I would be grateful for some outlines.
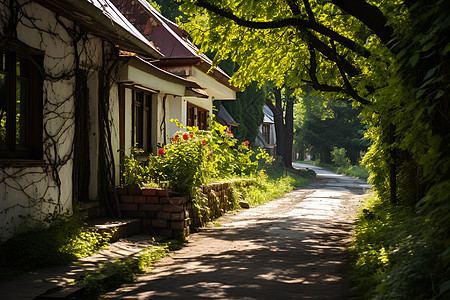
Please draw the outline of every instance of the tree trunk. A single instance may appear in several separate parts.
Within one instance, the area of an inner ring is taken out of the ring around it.
[[[293,136],[293,105],[294,103],[293,98],[289,97],[286,98],[286,111],[284,114],[282,97],[281,93],[281,89],[275,88],[274,87],[273,91],[275,98],[275,105],[268,99],[266,99],[266,105],[270,108],[274,115],[274,119],[276,135],[277,142],[276,143],[276,154],[281,157],[285,167],[292,168],[292,158]]]
[[[389,163],[390,181],[390,202],[393,204],[397,204],[397,156],[396,149],[392,148],[389,152],[391,160],[390,165]],[[389,126],[389,145],[393,145],[395,141],[395,126],[391,123]]]

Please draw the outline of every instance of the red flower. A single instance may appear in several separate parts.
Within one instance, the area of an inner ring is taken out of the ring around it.
[[[246,147],[248,147],[249,146],[249,142],[247,141],[244,142]]]
[[[158,154],[161,155],[165,155],[165,149],[164,148],[160,148],[159,150],[158,148]]]
[[[230,135],[232,137],[234,137],[233,133],[229,130],[227,130],[226,133]]]
[[[192,133],[189,134],[191,138],[195,135]]]
[[[177,142],[178,138],[178,135],[175,135],[174,139],[172,139],[172,142]]]
[[[205,141],[204,139],[202,143],[205,147],[207,144],[206,139]]]
[[[186,132],[183,136],[184,141],[185,140],[188,140],[189,137],[187,133]]]

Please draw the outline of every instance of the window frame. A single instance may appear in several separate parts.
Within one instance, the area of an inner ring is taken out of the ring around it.
[[[201,130],[208,130],[209,126],[208,120],[209,118],[209,111],[206,109],[193,104],[189,102],[187,104],[187,126],[196,126]]]
[[[8,58],[6,63],[7,65],[7,76],[6,85],[6,99],[5,103],[6,117],[6,132],[5,145],[0,146],[0,163],[4,162],[28,160],[43,160],[43,79],[41,73],[43,68],[44,52],[30,47],[19,41],[8,41],[6,42],[0,42],[0,53],[6,53]],[[17,104],[16,84],[18,79],[27,80],[28,84],[25,108],[27,115],[20,127],[24,129],[26,137],[24,141],[25,146],[16,144],[17,127],[10,124],[16,124]],[[16,74],[16,64],[17,58],[21,58],[28,66],[28,78]]]
[[[130,87],[132,94],[132,146],[138,148],[143,149],[145,154],[151,153],[152,151],[151,139],[152,135],[152,101],[154,93],[145,90],[134,87]],[[142,102],[140,103],[137,101],[136,96],[137,93],[143,93]],[[147,140],[147,145],[144,145],[145,137]],[[136,114],[138,111],[140,115],[137,118]],[[147,124],[145,127],[146,119],[147,115]],[[137,129],[138,124],[141,128]],[[142,142],[142,145],[138,144]]]
[[[268,144],[272,144],[270,142],[270,124],[264,123],[262,125],[262,134],[264,138],[266,143]]]

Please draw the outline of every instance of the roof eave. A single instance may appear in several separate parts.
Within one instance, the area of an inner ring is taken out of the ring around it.
[[[60,1],[42,0],[35,0],[40,4],[52,11],[61,15],[68,19],[73,21],[86,28],[93,34],[111,41],[114,45],[118,45],[121,49],[138,53],[156,58],[161,58],[164,56],[157,49],[141,40],[136,36],[109,18],[99,9],[87,1],[73,0]]]

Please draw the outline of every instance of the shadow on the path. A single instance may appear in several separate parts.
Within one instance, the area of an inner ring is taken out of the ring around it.
[[[239,228],[233,225],[210,229],[204,229],[198,234],[206,241],[205,246],[215,244],[219,240],[223,248],[218,248],[215,253],[200,256],[188,250],[188,256],[175,256],[176,263],[162,264],[154,271],[141,277],[138,284],[127,286],[115,292],[112,296],[124,299],[191,298],[248,299],[345,299],[347,294],[346,283],[342,275],[346,273],[345,245],[353,224],[349,221],[308,220],[297,218],[281,218],[274,222],[260,218]],[[241,250],[234,250],[237,241]]]

